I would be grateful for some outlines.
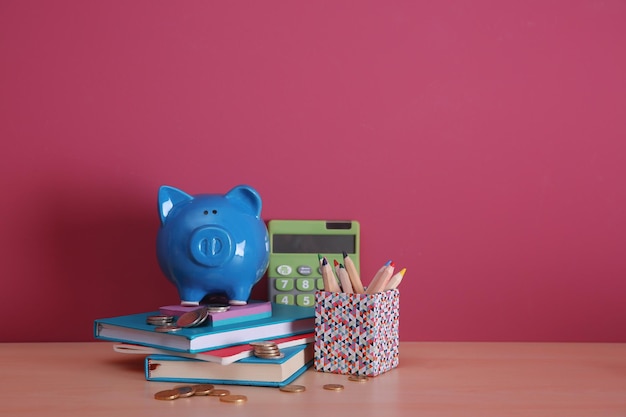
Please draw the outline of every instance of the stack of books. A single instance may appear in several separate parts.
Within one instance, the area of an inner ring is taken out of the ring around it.
[[[156,311],[99,319],[94,320],[94,335],[96,339],[117,342],[113,347],[116,352],[145,355],[145,375],[147,380],[172,382],[270,386],[278,387],[290,384],[313,364],[314,321],[315,314],[312,308],[264,302],[252,302],[245,306],[232,306],[227,312],[211,313],[206,323],[195,327],[186,327],[167,332],[156,331],[158,326],[150,323],[151,318],[164,314],[177,316],[190,307],[166,306]],[[267,358],[255,356],[253,342],[273,342],[280,350],[280,357]]]

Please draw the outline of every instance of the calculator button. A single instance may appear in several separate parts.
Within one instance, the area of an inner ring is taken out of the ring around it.
[[[315,301],[314,296],[314,294],[298,294],[296,297],[296,302],[298,306],[309,307],[315,306],[314,305]]]
[[[322,278],[318,278],[320,279],[317,279],[317,284],[316,286],[319,291],[324,290],[324,283]]]
[[[276,268],[276,272],[280,275],[284,276],[288,275],[292,273],[292,268],[288,265],[280,265]]]
[[[302,265],[297,268],[297,272],[301,275],[307,276],[312,274],[312,270],[311,266],[306,265]]]
[[[283,294],[285,295],[280,294],[275,297],[275,302],[278,304],[294,305],[294,296],[289,294]]]
[[[315,290],[314,285],[314,279],[297,279],[296,282],[296,287],[298,291],[313,291]]]
[[[281,279],[283,278],[277,278],[274,283],[275,289],[279,291],[289,291],[293,290],[294,286],[294,280],[292,279],[287,278]]]

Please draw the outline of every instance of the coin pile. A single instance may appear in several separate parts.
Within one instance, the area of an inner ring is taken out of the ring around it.
[[[283,358],[284,354],[280,350],[275,342],[253,342],[249,344],[254,347],[253,354],[257,357],[267,359],[276,359]]]
[[[146,323],[155,327],[155,332],[173,332],[178,331],[182,328],[174,323],[174,316],[164,315],[154,315],[146,317]]]
[[[165,325],[173,323],[174,319],[174,316],[166,315],[151,315],[146,318],[146,323],[150,325],[159,326]]]
[[[155,393],[154,398],[158,400],[165,400],[169,401],[181,398],[196,396],[210,396],[219,397],[221,402],[242,404],[247,401],[247,397],[245,395],[231,394],[229,390],[223,389],[217,389],[211,384],[200,384],[196,385],[188,385],[178,386],[171,389],[163,390]]]
[[[208,304],[193,310],[188,311],[180,315],[174,322],[174,316],[160,315],[155,315],[147,317],[146,324],[154,325],[157,332],[173,332],[178,331],[184,328],[196,327],[201,325],[206,322],[210,314],[225,312],[229,310],[230,306],[227,304]]]
[[[230,305],[228,304],[209,304],[205,307],[207,308],[209,313],[219,313],[228,311],[230,309]]]
[[[205,322],[209,315],[209,310],[205,307],[201,307],[184,313],[176,319],[176,325],[182,328],[196,327],[200,325]]]

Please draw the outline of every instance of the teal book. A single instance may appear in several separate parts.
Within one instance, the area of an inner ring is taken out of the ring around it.
[[[155,331],[155,326],[147,324],[147,316],[160,314],[156,311],[107,318],[95,319],[94,324],[94,338],[103,340],[136,344],[174,351],[194,353],[260,340],[264,340],[306,333],[314,331],[314,308],[278,304],[272,303],[272,316],[244,322],[215,327],[207,325],[202,325],[197,327],[183,328],[175,332],[162,333]]]
[[[146,380],[190,384],[245,385],[278,387],[290,384],[313,364],[313,343],[307,344],[281,349],[284,357],[277,359],[265,359],[252,356],[240,360],[227,365],[198,360],[172,355],[148,355],[145,360],[145,372]]]

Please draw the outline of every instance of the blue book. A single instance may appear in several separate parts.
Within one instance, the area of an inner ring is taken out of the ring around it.
[[[197,327],[183,328],[175,332],[162,333],[155,331],[155,326],[147,324],[147,316],[158,315],[158,311],[98,319],[94,320],[94,335],[96,339],[136,344],[174,351],[193,353],[245,343],[258,340],[265,340],[310,332],[314,331],[314,308],[278,304],[272,303],[272,317],[215,327],[207,325],[202,325]]]
[[[198,360],[172,355],[148,355],[145,360],[145,372],[146,380],[192,384],[241,385],[246,385],[280,387],[291,383],[311,366],[313,362],[313,343],[281,349],[285,357],[278,359],[266,359],[254,357],[248,357],[227,365]]]

